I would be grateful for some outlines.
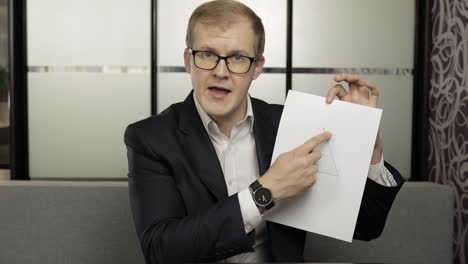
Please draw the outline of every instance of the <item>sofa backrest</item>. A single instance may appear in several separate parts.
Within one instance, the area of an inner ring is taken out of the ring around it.
[[[0,263],[18,264],[41,263],[92,264],[113,263],[144,263],[131,216],[128,197],[128,182],[98,182],[0,181]],[[304,253],[306,261],[325,262],[392,263],[452,263],[453,197],[450,187],[429,183],[409,183],[405,184],[398,196],[390,213],[383,235],[376,240],[369,242],[355,241],[351,244],[309,233]]]
[[[93,264],[114,263],[144,263],[129,209],[128,191],[127,182],[72,182],[2,181],[0,185],[0,263],[18,264],[41,263]]]
[[[308,234],[304,256],[307,261],[377,263],[389,263],[396,264],[401,263],[448,264],[453,262],[452,257],[454,210],[454,199],[452,190],[449,186],[425,182],[406,182],[397,197],[390,212],[382,235],[377,239],[369,242],[357,241],[350,243],[345,242],[314,234]]]

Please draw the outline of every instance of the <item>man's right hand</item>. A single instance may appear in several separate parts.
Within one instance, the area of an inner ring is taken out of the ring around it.
[[[321,143],[327,141],[331,138],[331,132],[325,132],[311,138],[301,145],[291,151],[281,154],[271,166],[267,172],[259,179],[260,184],[271,191],[275,201],[277,201],[297,195],[314,184],[316,180],[317,167],[316,163],[322,155],[314,149]]]

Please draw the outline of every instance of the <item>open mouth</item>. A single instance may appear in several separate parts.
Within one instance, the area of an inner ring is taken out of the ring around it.
[[[213,87],[215,86],[207,88],[211,91],[209,92],[213,93],[215,95],[219,96],[223,96],[229,94],[231,91],[227,89],[220,87]]]

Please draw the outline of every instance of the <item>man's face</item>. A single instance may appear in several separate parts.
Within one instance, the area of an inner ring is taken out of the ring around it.
[[[248,72],[243,74],[238,74],[230,72],[226,65],[224,60],[220,60],[216,67],[211,70],[205,70],[196,67],[192,56],[186,48],[184,54],[184,58],[186,70],[190,73],[195,96],[208,115],[216,121],[239,121],[245,116],[247,95],[251,82],[259,76],[262,70],[264,62],[263,57],[254,62]],[[255,57],[255,47],[256,39],[251,25],[247,19],[241,19],[236,23],[232,24],[227,28],[201,23],[196,24],[193,31],[193,41],[191,49],[194,50],[209,51],[219,56],[241,55],[251,57]]]

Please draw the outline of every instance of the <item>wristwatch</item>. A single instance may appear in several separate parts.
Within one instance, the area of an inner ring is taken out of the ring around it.
[[[264,187],[257,180],[251,184],[250,187],[251,193],[255,203],[261,214],[272,208],[275,204],[270,190]]]

